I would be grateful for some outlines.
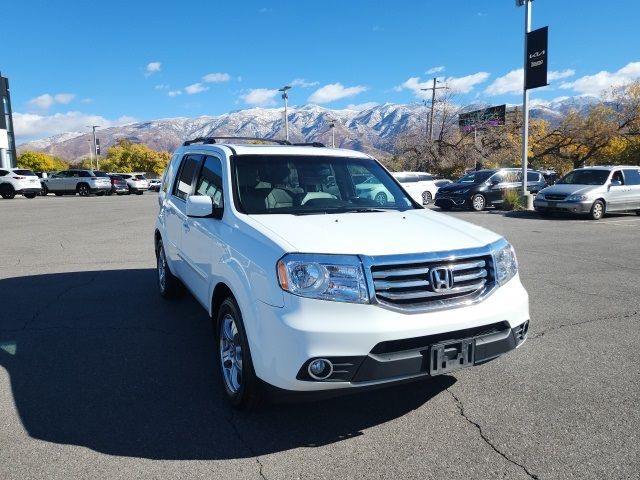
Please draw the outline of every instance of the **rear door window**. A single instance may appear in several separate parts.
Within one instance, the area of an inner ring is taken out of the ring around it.
[[[173,195],[183,200],[185,200],[191,192],[196,168],[202,159],[203,155],[188,155],[183,160],[173,190]]]
[[[625,184],[628,185],[640,185],[640,170],[634,169],[625,169],[624,171],[623,169]]]
[[[535,172],[528,172],[527,175],[527,181],[530,182],[537,182],[541,181],[540,178],[540,174],[539,174]]]

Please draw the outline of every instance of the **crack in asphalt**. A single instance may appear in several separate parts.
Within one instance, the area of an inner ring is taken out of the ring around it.
[[[258,464],[260,477],[265,480],[268,480],[263,471],[264,466],[259,457],[255,451],[251,446],[244,438],[234,421],[234,414],[233,407],[226,407],[230,409],[230,414],[226,419],[229,424],[241,443],[249,452],[255,459],[256,463]]]
[[[21,328],[15,329],[7,329],[2,331],[14,332],[25,331],[39,318],[42,313],[43,306],[37,305],[31,317],[25,321]],[[63,296],[67,294],[74,289],[86,286],[92,283],[97,277],[100,272],[96,272],[89,280],[80,284],[71,285],[60,292],[59,292],[51,303],[54,303],[60,300]]]
[[[460,414],[466,421],[477,429],[482,440],[497,453],[507,461],[512,464],[521,468],[531,479],[539,480],[539,476],[529,471],[527,467],[511,458],[506,454],[497,448],[491,440],[486,435],[479,424],[470,419],[464,412],[464,406],[458,397],[448,388],[446,390],[454,400]]]
[[[532,340],[542,337],[548,333],[565,328],[574,326],[578,326],[601,321],[621,319],[628,319],[640,314],[640,310],[627,314],[611,316],[607,317],[598,318],[577,322],[555,326],[542,331],[530,336],[529,339]]]

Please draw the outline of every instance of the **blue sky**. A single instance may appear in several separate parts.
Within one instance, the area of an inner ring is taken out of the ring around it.
[[[290,104],[317,103],[332,109],[386,102],[407,103],[420,101],[420,88],[435,75],[456,92],[456,102],[518,103],[523,49],[523,8],[516,8],[514,0],[402,1],[235,1],[189,0],[182,2],[136,0],[99,2],[18,0],[3,2],[3,46],[0,56],[0,71],[10,78],[16,129],[20,141],[83,128],[91,123],[106,125],[167,117],[213,115],[254,106],[278,106],[282,103],[274,89],[293,82]],[[550,87],[531,91],[534,102],[584,94],[598,95],[609,86],[640,78],[640,48],[638,34],[640,3],[627,0],[537,0],[533,2],[533,28],[549,25]]]

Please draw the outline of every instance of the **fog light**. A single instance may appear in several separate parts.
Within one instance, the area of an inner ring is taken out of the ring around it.
[[[323,358],[314,360],[309,364],[308,368],[308,372],[311,377],[316,380],[323,380],[329,377],[333,372],[333,366],[329,360]]]

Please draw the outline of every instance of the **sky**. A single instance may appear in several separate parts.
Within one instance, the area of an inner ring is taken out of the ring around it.
[[[19,0],[2,2],[2,47],[0,51],[0,72],[10,80],[17,143],[69,131],[88,131],[86,124],[108,126],[160,118],[214,115],[252,107],[282,107],[277,88],[290,84],[289,101],[293,107],[313,103],[326,107],[363,109],[373,104],[422,102],[434,76],[462,103],[521,103],[523,51],[524,7],[516,8],[514,0],[402,1],[219,1],[111,0],[106,2]],[[637,37],[640,2],[625,0],[537,0],[533,1],[532,29],[549,26],[549,86],[530,91],[533,104],[570,96],[603,94],[609,87],[640,79],[640,43]]]

